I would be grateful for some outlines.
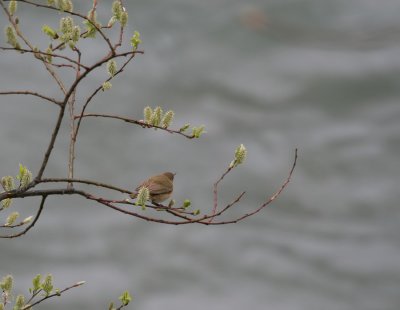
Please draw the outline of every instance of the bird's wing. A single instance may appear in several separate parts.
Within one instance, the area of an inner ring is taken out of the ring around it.
[[[150,195],[157,195],[170,193],[172,190],[172,183],[169,179],[165,178],[168,180],[160,180],[160,182],[153,182],[148,186],[150,193]],[[171,185],[166,188],[165,184]]]
[[[172,183],[166,176],[165,179],[161,180],[158,182],[155,181],[151,182],[148,180],[145,181],[136,188],[135,190],[137,193],[140,189],[141,188],[145,186],[146,187],[149,189],[150,195],[157,195],[169,193],[172,191],[170,190],[165,188],[165,184],[171,184],[171,187],[170,187],[172,190]]]

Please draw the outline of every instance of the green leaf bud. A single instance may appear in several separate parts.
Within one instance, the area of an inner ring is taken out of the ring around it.
[[[75,43],[73,41],[69,41],[68,44],[68,45],[72,51],[73,50],[75,49]]]
[[[184,200],[183,204],[183,208],[185,209],[191,206],[191,201],[189,199],[185,199],[187,200]]]
[[[134,33],[130,40],[131,44],[131,45],[133,48],[133,50],[136,50],[137,49],[139,44],[143,42],[141,41],[140,37],[140,33],[138,31],[134,31]]]
[[[179,132],[183,132],[187,130],[190,126],[190,123],[187,123],[183,125],[179,130]]]
[[[33,54],[36,59],[43,60],[43,58],[41,54],[39,49],[35,46],[33,48]]]
[[[108,90],[112,88],[112,84],[108,81],[107,81],[103,83],[102,86],[102,90],[104,91]]]
[[[83,37],[86,38],[95,38],[97,29],[96,29],[90,21],[86,20],[82,22],[86,25],[86,32]]]
[[[7,191],[7,192],[15,189],[14,178],[11,176],[5,176],[1,178],[1,184],[4,190]]]
[[[121,13],[123,12],[122,6],[120,2],[121,1],[115,0],[112,4],[112,12],[115,17],[119,20],[120,20]]]
[[[50,46],[45,50],[47,51],[45,51],[47,55],[46,54],[46,59],[50,64],[52,61],[52,55],[53,51],[51,46]]]
[[[17,296],[15,301],[15,305],[13,309],[14,310],[18,310],[22,309],[25,304],[25,299],[24,295],[20,294],[18,295]]]
[[[45,278],[43,284],[42,282],[41,287],[46,294],[46,296],[50,295],[53,289],[53,278],[51,274],[47,274]]]
[[[47,0],[47,4],[50,6],[54,6],[55,4],[55,0]]]
[[[122,305],[126,306],[127,305],[132,301],[132,298],[129,292],[128,291],[124,291],[120,297],[119,295],[119,300],[121,301]]]
[[[201,138],[200,137],[204,132],[205,127],[206,126],[202,125],[198,127],[193,127],[192,132],[193,137],[197,138]]]
[[[57,39],[58,37],[58,35],[56,31],[49,26],[47,25],[43,25],[42,28],[42,32],[49,36],[52,39]]]
[[[144,119],[147,124],[151,124],[152,117],[153,113],[153,111],[151,107],[148,106],[144,108]]]
[[[123,11],[120,16],[120,22],[122,27],[125,27],[128,21],[128,13],[125,11]]]
[[[6,293],[10,294],[13,286],[13,277],[10,275],[6,275],[8,276],[3,277],[1,282],[0,283],[0,288]]]
[[[12,0],[9,2],[9,6],[8,7],[10,15],[14,15],[17,9],[17,1],[13,0]]]
[[[14,212],[12,213],[7,217],[6,221],[5,226],[9,226],[13,225],[19,216],[19,213],[18,212]]]
[[[28,186],[32,179],[32,174],[26,167],[21,164],[19,164],[19,174],[16,178],[19,180],[20,184],[20,188],[24,188]]]
[[[173,199],[171,200],[170,201],[168,205],[168,208],[172,208],[175,204],[175,200]]]
[[[163,114],[163,112],[162,108],[158,106],[154,110],[151,119],[151,124],[155,126],[159,126],[160,125]]]
[[[4,209],[8,208],[8,206],[9,208],[12,202],[12,199],[10,198],[6,198],[2,200],[2,205]]]
[[[112,77],[116,74],[117,70],[117,65],[115,60],[113,59],[112,59],[107,62],[107,70],[108,74]]]
[[[35,292],[41,289],[41,274],[37,274],[32,280],[33,288],[32,286],[33,292]]]
[[[171,110],[170,110],[166,112],[162,119],[162,125],[164,128],[168,128],[171,124],[173,120],[174,116],[174,112]]]
[[[199,209],[198,209],[196,210],[195,210],[193,214],[196,216],[200,214],[201,213]]]
[[[79,286],[84,285],[86,282],[87,281],[80,281],[78,282],[74,285]]]
[[[143,207],[144,208],[146,203],[150,198],[150,192],[148,187],[144,186],[140,188],[137,195],[135,204],[139,206],[139,205]]]

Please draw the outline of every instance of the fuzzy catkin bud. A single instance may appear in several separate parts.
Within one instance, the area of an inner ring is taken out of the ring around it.
[[[11,198],[7,198],[2,200],[2,205],[4,209],[8,208],[8,206],[9,208],[12,202],[12,199]]]
[[[40,284],[41,280],[41,274],[37,274],[32,280],[33,288],[33,292],[38,291],[40,289],[41,283]]]
[[[15,189],[14,178],[11,176],[5,176],[1,178],[1,184],[4,190],[6,191],[10,191]]]
[[[128,305],[132,299],[132,298],[129,292],[128,291],[124,291],[120,297],[119,298],[119,299],[124,306]]]
[[[46,296],[50,295],[53,289],[53,278],[51,274],[47,274],[49,275],[46,275],[45,279],[41,286],[42,286],[43,291],[46,293]]]
[[[62,4],[62,10],[72,12],[73,10],[73,4],[71,0],[64,0]]]
[[[20,183],[20,188],[24,188],[28,186],[32,179],[32,174],[26,167],[21,164],[19,166],[19,174],[17,177]]]
[[[109,21],[107,26],[110,27],[112,27],[114,25],[117,20],[118,19],[114,16],[112,16]]]
[[[65,0],[55,0],[55,3],[57,7],[61,10],[63,10],[63,8],[65,4]]]
[[[162,118],[163,112],[162,108],[158,106],[154,109],[153,114],[151,118],[151,124],[155,126],[159,126]]]
[[[108,74],[112,77],[116,74],[117,70],[117,65],[115,60],[112,59],[107,62],[107,70]]]
[[[0,283],[0,288],[5,292],[9,294],[11,292],[13,285],[13,277],[10,275],[6,275],[8,276],[3,277],[1,282]]]
[[[102,86],[102,90],[104,91],[108,90],[112,88],[112,84],[108,81],[107,81],[103,83]]]
[[[193,127],[192,130],[192,134],[194,138],[200,138],[200,137],[204,132],[205,127],[206,126],[202,125],[198,127]]]
[[[17,1],[13,0],[9,2],[9,8],[8,6],[9,12],[12,15],[14,15],[17,9]]]
[[[57,32],[49,26],[47,25],[43,25],[42,28],[42,32],[49,36],[52,39],[56,39],[58,36]]]
[[[13,225],[19,216],[19,213],[18,212],[14,212],[12,213],[7,217],[6,221],[5,226],[9,226]]]
[[[168,110],[170,111],[167,111],[162,119],[162,125],[164,128],[168,128],[171,124],[173,120],[174,116],[174,112],[172,110]]]
[[[32,221],[33,217],[34,216],[30,216],[26,218],[21,222],[24,224],[26,224]]]
[[[80,27],[78,26],[74,26],[72,31],[71,40],[74,42],[78,42],[80,38],[81,32]]]
[[[25,304],[25,298],[22,294],[18,294],[15,301],[15,305],[14,309],[16,310],[18,310],[22,309]]]
[[[120,22],[122,27],[125,27],[128,21],[128,13],[125,11],[123,11],[120,15]]]
[[[151,107],[148,106],[144,108],[144,119],[147,124],[151,124],[151,122],[153,111]]]
[[[247,151],[244,145],[242,144],[241,144],[236,148],[235,153],[235,157],[233,161],[231,163],[229,167],[231,168],[235,167],[240,164],[242,164],[245,160],[247,155]]]
[[[117,0],[113,2],[112,7],[112,12],[115,17],[119,20],[120,20],[120,17],[123,10],[122,11],[122,7],[120,1]]]
[[[239,164],[243,163],[246,158],[247,154],[247,151],[244,145],[243,144],[239,144],[241,145],[236,149],[235,154],[235,159],[237,162],[237,164]]]
[[[17,48],[18,44],[16,36],[14,30],[12,26],[7,26],[5,29],[5,34],[7,39],[7,43],[14,47],[15,48]]]
[[[74,24],[72,17],[68,16],[60,19],[60,31],[64,34],[68,34],[72,33]]]
[[[144,207],[146,203],[150,198],[150,193],[148,187],[144,186],[139,189],[136,199],[136,203],[134,204]]]
[[[137,49],[139,44],[143,42],[141,41],[140,37],[140,33],[138,31],[134,31],[134,33],[130,40],[131,44],[131,45],[133,48],[133,50],[136,50]]]

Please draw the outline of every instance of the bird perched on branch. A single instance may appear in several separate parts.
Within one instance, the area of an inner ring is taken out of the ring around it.
[[[154,203],[160,203],[170,198],[172,194],[173,190],[173,182],[175,173],[169,172],[164,172],[164,173],[157,175],[151,177],[143,182],[138,186],[130,196],[131,198],[135,199],[137,196],[140,189],[144,187],[148,188],[150,197],[150,200]]]

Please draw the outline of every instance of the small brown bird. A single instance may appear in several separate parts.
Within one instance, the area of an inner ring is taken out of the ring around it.
[[[150,200],[154,203],[160,203],[166,200],[171,197],[173,190],[173,182],[175,174],[176,173],[166,172],[159,175],[153,176],[143,182],[135,189],[134,193],[129,196],[132,198],[136,198],[139,190],[143,187],[148,187],[150,195]]]

